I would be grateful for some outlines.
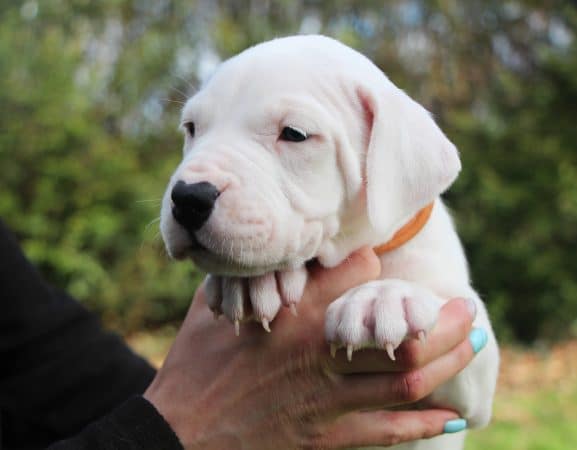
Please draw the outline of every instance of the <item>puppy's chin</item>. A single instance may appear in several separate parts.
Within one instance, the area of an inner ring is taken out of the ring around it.
[[[298,240],[294,239],[292,247],[278,244],[273,248],[272,243],[261,250],[246,249],[242,252],[233,251],[234,246],[229,249],[213,248],[206,242],[200,239],[194,234],[180,232],[165,236],[166,248],[171,258],[179,260],[191,259],[197,268],[215,275],[244,277],[257,276],[272,272],[293,270],[304,266],[307,261],[317,256],[319,249],[319,233],[315,233],[314,239],[309,238],[305,240],[304,249],[298,244]]]
[[[230,258],[215,254],[204,248],[197,247],[188,249],[187,254],[192,260],[197,267],[206,272],[214,275],[243,277],[256,276],[276,271],[280,271],[294,269],[303,265],[305,261],[271,261],[264,264],[253,264],[245,262],[236,261]]]
[[[165,244],[169,257],[179,260],[191,259],[196,267],[208,273],[224,276],[256,276],[279,270],[285,270],[299,266],[299,261],[278,261],[271,258],[264,261],[253,261],[245,256],[242,260],[232,255],[222,255],[213,250],[208,248],[200,242],[193,236],[189,235],[178,240],[169,241]]]

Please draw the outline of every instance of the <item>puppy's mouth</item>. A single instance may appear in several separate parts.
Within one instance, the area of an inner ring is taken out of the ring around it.
[[[212,249],[201,243],[194,233],[188,233],[189,243],[174,257],[178,259],[185,259],[190,258],[196,266],[202,270],[215,275],[228,276],[256,276],[278,270],[287,270],[295,266],[289,261],[269,261],[265,263],[252,262],[239,260],[231,255],[226,255],[221,253],[216,249]]]
[[[177,247],[172,249],[171,254],[172,257],[178,260],[182,260],[188,258],[192,258],[194,254],[215,254],[200,242],[193,233],[187,233],[187,240],[185,245],[180,245]]]
[[[188,236],[190,241],[190,245],[188,246],[188,250],[191,252],[196,252],[200,251],[204,252],[213,253],[199,241],[194,233],[188,233]]]

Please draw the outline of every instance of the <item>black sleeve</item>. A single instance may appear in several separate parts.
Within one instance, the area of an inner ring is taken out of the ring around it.
[[[104,416],[131,397],[142,393],[153,379],[155,371],[146,361],[133,353],[118,336],[103,330],[97,318],[72,298],[46,284],[22,253],[15,239],[0,219],[0,432],[2,449],[41,449],[60,439],[75,435],[92,422]],[[123,408],[85,430],[92,436],[96,429],[104,429],[106,424],[116,423],[113,428],[132,424],[126,417],[127,411],[133,413],[139,406],[146,405],[143,418],[150,417],[152,407],[143,400],[126,403]],[[109,447],[75,447],[79,448],[113,448]]]
[[[70,439],[53,444],[46,450],[183,450],[178,438],[164,419],[148,401],[141,397],[134,397],[127,401],[111,413],[92,423],[78,435]]]

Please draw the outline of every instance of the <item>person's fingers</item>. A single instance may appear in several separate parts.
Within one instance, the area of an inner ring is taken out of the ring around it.
[[[381,268],[379,259],[370,247],[364,247],[350,255],[339,265],[333,268],[326,269],[316,265],[309,268],[309,280],[305,289],[304,297],[312,299],[315,304],[319,306],[324,310],[328,304],[351,288],[375,279],[379,275]]]
[[[471,342],[467,339],[450,351],[421,368],[406,372],[379,374],[355,374],[343,376],[338,384],[333,401],[345,411],[385,407],[413,403],[422,399],[443,383],[457,374],[472,360],[474,353]]]
[[[344,448],[374,446],[390,446],[404,442],[430,438],[443,434],[446,422],[459,420],[456,412],[440,409],[431,409],[418,411],[385,411],[355,412],[344,415],[323,429],[318,438],[322,442],[315,442],[316,448],[340,449]],[[458,421],[453,423],[466,426],[466,422]]]
[[[393,371],[405,371],[415,369],[425,365],[451,350],[468,337],[475,314],[475,305],[472,300],[454,299],[445,304],[441,309],[437,323],[429,334],[425,343],[417,339],[410,339],[404,342],[395,351],[396,360],[392,361],[384,350],[366,349],[354,352],[352,362],[348,361],[346,352],[342,350],[337,352],[334,359],[329,359],[329,367],[334,371],[341,374],[354,373],[363,373]],[[327,343],[327,357],[329,352]]]
[[[436,359],[455,347],[468,338],[474,320],[476,315],[476,306],[473,300],[469,299],[453,299],[445,304],[441,309],[439,318],[434,328],[427,338],[425,346],[418,340],[412,339],[403,343],[395,353],[399,365],[407,369],[411,369],[421,367]]]
[[[205,310],[211,312],[206,303],[205,291],[206,277],[198,287],[195,292],[190,306],[188,312],[189,315],[193,311],[197,311],[200,309]]]

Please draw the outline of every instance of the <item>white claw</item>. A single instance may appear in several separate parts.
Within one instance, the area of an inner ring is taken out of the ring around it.
[[[426,342],[427,338],[426,334],[424,330],[420,330],[417,335],[420,342],[424,345]]]
[[[235,333],[237,337],[238,336],[240,335],[240,323],[238,319],[237,318],[234,322]]]
[[[394,361],[396,360],[394,353],[394,349],[392,344],[391,343],[387,343],[385,346],[386,351],[390,359]]]
[[[269,323],[268,319],[264,318],[262,318],[261,322],[263,327],[266,331],[270,333],[271,331],[269,324]]]
[[[297,317],[298,315],[298,314],[295,303],[290,303],[289,307],[290,311],[291,312],[293,316]]]
[[[335,359],[338,346],[336,343],[332,342],[330,344],[330,353],[333,359],[334,357]]]
[[[348,344],[347,347],[347,358],[349,362],[352,361],[353,349],[353,348],[352,344]]]

